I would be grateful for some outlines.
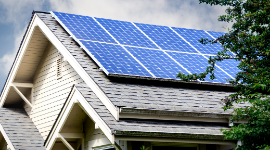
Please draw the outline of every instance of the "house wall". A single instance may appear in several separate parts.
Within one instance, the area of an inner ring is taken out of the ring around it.
[[[85,138],[84,147],[85,149],[83,150],[92,150],[93,148],[103,146],[112,144],[110,142],[103,133],[100,129],[95,129],[95,125],[93,121],[92,120],[88,118],[85,122],[84,125],[84,130]]]
[[[33,109],[27,105],[23,105],[26,111],[45,140],[58,115],[74,84],[79,84],[84,82],[71,66],[66,61],[62,63],[62,78],[57,80],[57,60],[62,57],[56,48],[50,43],[49,43],[44,54],[42,59],[36,72],[33,81],[34,85],[32,95],[28,96],[32,98]]]

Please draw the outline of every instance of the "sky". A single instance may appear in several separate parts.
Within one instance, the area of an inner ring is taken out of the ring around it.
[[[3,88],[16,54],[18,50],[27,26],[31,18],[33,10],[40,11],[56,11],[103,18],[134,22],[168,26],[193,29],[205,30],[210,31],[227,32],[227,28],[232,25],[217,20],[219,15],[224,14],[226,7],[216,6],[212,6],[204,4],[199,4],[199,0],[0,0],[0,79],[0,90]]]

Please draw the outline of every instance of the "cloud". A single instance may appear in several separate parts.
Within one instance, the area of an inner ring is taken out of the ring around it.
[[[226,32],[222,27],[227,25],[226,23],[222,23],[217,21],[219,15],[224,14],[226,7],[216,6],[212,6],[204,4],[199,4],[199,0],[136,0],[73,0],[50,0],[51,5],[53,10],[58,11],[83,15],[99,17],[113,19],[143,23],[171,26],[178,27],[196,29],[215,31],[219,31]]]
[[[0,0],[0,8],[1,12],[0,17],[0,23],[4,23],[13,26],[14,31],[14,35],[11,35],[14,37],[14,41],[5,44],[13,44],[14,49],[12,50],[7,50],[6,54],[0,57],[0,66],[2,70],[0,71],[2,72],[6,75],[9,71],[14,60],[15,56],[17,52],[27,25],[29,21],[31,16],[31,12],[35,9],[37,10],[41,10],[45,0],[38,1],[36,0]]]
[[[4,0],[0,0],[0,6],[2,10],[2,14],[0,16],[0,22],[11,23],[14,25],[15,25],[16,29],[20,29],[22,25],[22,22],[26,22],[29,21],[29,20],[31,16],[31,12],[35,9],[39,10],[42,9],[42,6],[45,0]],[[28,17],[29,19],[27,19]]]
[[[0,58],[0,64],[1,72],[4,72],[6,74],[8,73],[15,59],[16,54],[20,45],[22,38],[23,38],[24,30],[19,33],[17,33],[17,35],[14,41],[15,45],[15,47],[14,45],[15,49],[8,53],[7,53]]]
[[[32,10],[43,10],[46,3],[49,5],[52,10],[83,15],[99,17],[120,20],[151,24],[162,25],[186,28],[206,30],[217,31],[226,31],[221,27],[226,25],[225,23],[221,23],[217,21],[218,16],[224,13],[226,7],[215,6],[211,6],[203,4],[199,4],[199,0],[124,0],[63,0],[22,0],[0,0],[0,7],[3,13],[0,16],[0,22],[11,23],[14,27],[15,33],[14,37],[15,37],[14,43],[15,47],[11,52],[7,53],[0,58],[0,67],[4,68],[5,72],[8,72],[12,64],[20,43],[26,26],[30,19]]]

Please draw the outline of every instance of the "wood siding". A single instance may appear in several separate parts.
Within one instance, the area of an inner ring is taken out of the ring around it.
[[[24,105],[24,107],[30,117],[45,140],[52,127],[65,101],[68,96],[71,89],[74,84],[79,84],[84,82],[71,66],[67,62],[63,62],[62,75],[62,79],[57,79],[57,59],[62,57],[56,48],[51,44],[49,44],[45,52],[37,70],[35,74],[34,79],[33,95],[28,97],[32,97],[33,104],[33,108],[31,108],[27,105]]]

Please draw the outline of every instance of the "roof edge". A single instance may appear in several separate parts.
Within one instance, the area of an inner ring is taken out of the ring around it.
[[[120,115],[121,113],[132,114],[136,114],[151,115],[155,115],[172,116],[178,116],[195,117],[202,117],[219,118],[229,118],[233,115],[229,113],[224,114],[212,113],[195,112],[191,112],[185,111],[186,112],[177,111],[173,111],[157,110],[153,110],[138,108],[139,109],[135,108],[121,107],[120,111]]]
[[[73,107],[71,107],[75,104],[79,104],[79,105],[92,120],[98,125],[105,135],[113,145],[114,143],[114,136],[111,129],[107,126],[107,125],[100,117],[91,105],[87,102],[85,98],[82,94],[76,87],[74,84],[62,108],[60,113],[58,115],[57,119],[56,119],[54,124],[51,129],[51,130],[46,139],[43,145],[50,148],[53,144],[57,135],[55,134],[59,133],[60,130],[65,123],[65,120],[68,116]]]
[[[5,82],[5,83],[1,91],[0,98],[2,97],[5,87],[6,88],[8,81],[9,78],[11,74],[12,69],[13,69],[17,58],[22,47],[23,43],[26,38],[28,31],[30,28],[33,21],[33,20],[35,13],[34,14],[35,10],[34,12],[33,10],[32,15],[27,27],[22,39],[19,47],[14,60],[8,74],[6,79]]]
[[[176,82],[180,83],[195,84],[212,85],[216,86],[229,87],[235,87],[235,85],[229,83],[227,84],[215,82],[201,81],[184,81],[180,79],[172,79],[158,78],[143,76],[131,75],[121,74],[111,73],[107,74],[105,71],[105,74],[109,77],[117,77],[128,78],[139,79],[154,80],[168,82]]]
[[[196,139],[213,140],[225,140],[224,137],[224,135],[222,133],[218,135],[204,134],[198,134],[180,133],[171,133],[155,132],[151,132],[133,131],[117,131],[116,129],[115,134],[117,136],[124,136],[141,137],[153,137],[158,138],[156,137],[163,138],[178,138],[185,139]]]

